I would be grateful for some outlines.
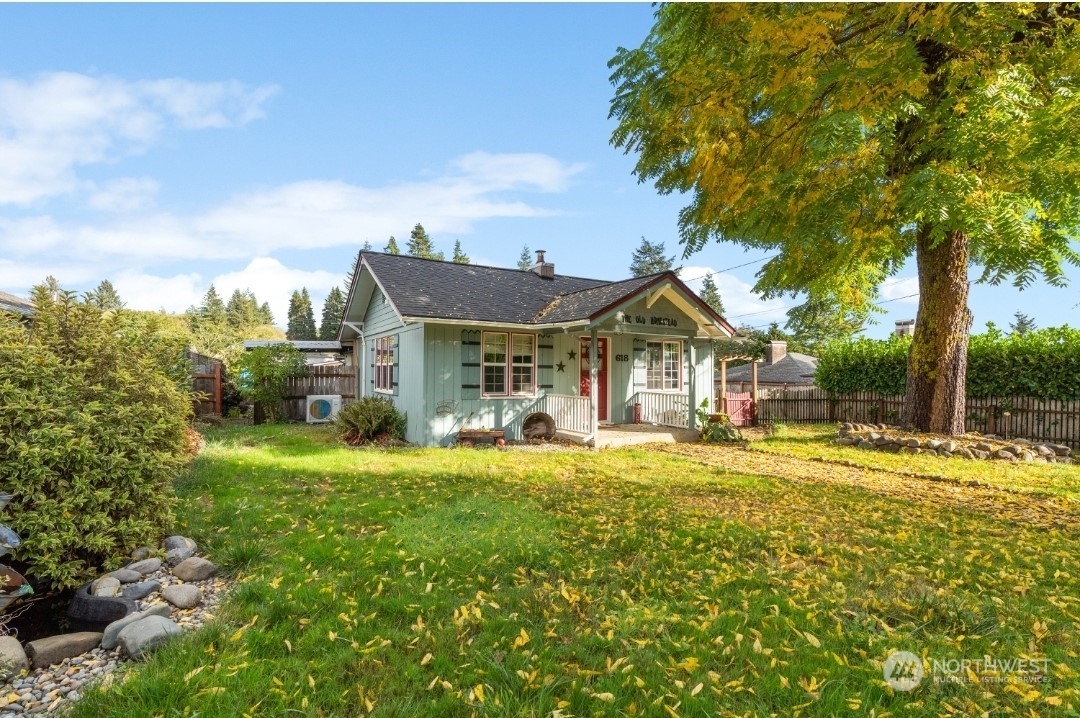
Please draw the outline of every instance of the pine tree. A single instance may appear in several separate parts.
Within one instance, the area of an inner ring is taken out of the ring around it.
[[[453,251],[452,262],[460,264],[470,264],[470,258],[462,251],[460,240],[456,240],[454,246]]]
[[[241,329],[256,324],[255,313],[257,307],[253,295],[249,290],[246,294],[237,288],[230,297],[225,309],[227,325],[234,329]]]
[[[257,323],[260,325],[273,325],[274,323],[273,313],[268,302],[264,302],[259,308],[257,314]]]
[[[301,291],[294,291],[290,298],[286,335],[289,340],[315,340],[317,336],[312,306],[309,294],[305,286]]]
[[[665,257],[665,246],[663,242],[651,243],[642,235],[640,246],[633,251],[630,269],[632,276],[639,277],[665,271],[673,270],[675,256]]]
[[[430,238],[420,223],[417,223],[410,234],[410,239],[407,246],[408,255],[416,257],[430,259],[444,260],[444,255],[440,252],[435,252]]]
[[[342,319],[345,307],[345,297],[339,288],[335,286],[329,292],[323,306],[318,339],[327,341],[331,341],[335,339]]]
[[[522,247],[522,249],[517,262],[518,269],[523,270],[528,270],[533,266],[533,262],[530,250],[527,244]]]
[[[350,292],[353,278],[361,261],[362,253],[371,251],[371,244],[366,241],[364,246],[357,254],[350,265],[350,269],[344,280],[344,295],[347,296]]]
[[[90,292],[85,295],[85,301],[89,304],[97,307],[103,310],[118,310],[123,308],[124,304],[110,281],[106,279],[99,284],[96,289]]]
[[[201,323],[217,326],[226,324],[226,308],[224,303],[216,291],[215,285],[211,284],[207,292],[204,296],[203,301],[198,310],[198,315]]]
[[[370,241],[365,240],[365,241],[361,248],[360,252],[372,252],[372,246]]]
[[[1036,330],[1037,326],[1034,320],[1029,316],[1019,311],[1014,314],[1015,321],[1010,323],[1010,327],[1011,333],[1020,336]]]
[[[399,255],[400,251],[395,237],[391,236],[384,250],[385,253],[395,255]]]
[[[711,275],[706,275],[704,279],[700,298],[719,315],[723,316],[724,312],[724,306],[716,285]]]

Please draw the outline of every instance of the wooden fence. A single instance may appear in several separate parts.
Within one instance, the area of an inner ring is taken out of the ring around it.
[[[306,418],[306,397],[310,395],[342,395],[343,406],[354,399],[357,386],[357,376],[355,367],[336,365],[310,366],[308,376],[287,380],[285,390],[284,415],[289,420],[303,422]]]
[[[211,414],[222,415],[222,394],[223,366],[221,360],[200,354],[194,351],[188,351],[187,358],[193,367],[191,372],[194,412],[196,416],[203,416]]]
[[[992,398],[968,398],[965,409],[966,429],[980,433],[1058,443],[1080,448],[1080,401],[1043,400],[1031,397],[996,397]],[[758,424],[774,421],[793,423],[853,422],[894,424],[899,421],[903,406],[903,396],[883,396],[869,391],[832,397],[824,390],[816,387],[786,387],[782,388],[759,388],[755,404],[755,417]]]

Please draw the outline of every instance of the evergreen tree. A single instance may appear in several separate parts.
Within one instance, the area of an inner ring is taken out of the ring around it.
[[[318,339],[327,341],[331,341],[335,339],[342,319],[345,307],[345,297],[339,288],[335,286],[329,292],[323,306]]]
[[[460,240],[456,240],[454,246],[453,251],[452,262],[460,264],[470,264],[470,258],[462,251]]]
[[[268,302],[264,302],[259,308],[257,314],[257,323],[260,325],[265,325],[269,326],[274,324],[274,320],[272,311]]]
[[[395,255],[399,255],[400,251],[395,237],[391,236],[384,250],[385,253]]]
[[[528,270],[532,267],[533,263],[530,250],[527,244],[522,247],[522,249],[517,262],[518,269],[523,270]]]
[[[855,308],[845,307],[839,299],[829,296],[827,297],[811,297],[803,304],[790,309],[785,327],[791,334],[792,341],[810,354],[816,354],[826,345],[834,341],[846,341],[862,330],[869,318],[868,311],[859,311]]]
[[[96,289],[86,294],[85,301],[89,304],[103,310],[118,310],[123,308],[124,304],[110,281],[106,279],[99,284]]]
[[[1024,313],[1017,311],[1014,316],[1016,321],[1010,323],[1010,329],[1012,334],[1021,336],[1037,329],[1037,325],[1033,319]]]
[[[364,247],[359,251],[352,261],[349,271],[345,277],[344,282],[344,295],[347,296],[350,292],[353,278],[361,261],[362,253],[371,251],[371,244],[366,241]]]
[[[235,289],[226,305],[226,323],[233,329],[242,329],[259,324],[258,317],[258,304],[253,292],[249,289],[243,291]]]
[[[197,310],[200,323],[206,325],[220,326],[226,324],[226,308],[224,303],[216,291],[215,285],[211,284],[207,292],[204,296],[202,304]]]
[[[665,252],[665,246],[663,242],[651,243],[642,235],[640,245],[633,251],[630,269],[632,276],[639,277],[665,271],[673,270],[675,256],[666,257]]]
[[[372,246],[370,241],[365,240],[365,241],[361,248],[360,252],[372,252]]]
[[[305,286],[301,291],[294,291],[291,295],[288,314],[288,323],[286,333],[287,338],[291,340],[315,340],[317,336],[312,305],[308,291]]]
[[[407,246],[408,255],[416,257],[431,259],[444,260],[443,253],[435,251],[431,240],[421,224],[417,222],[410,235],[410,239]]]
[[[724,310],[724,306],[716,285],[711,275],[706,275],[704,279],[700,298],[719,315],[723,316]]]

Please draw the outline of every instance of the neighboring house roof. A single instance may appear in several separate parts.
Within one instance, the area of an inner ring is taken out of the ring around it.
[[[34,312],[34,306],[28,301],[17,296],[1,291],[0,292],[0,311],[9,311],[17,313],[25,317],[33,316]]]
[[[670,271],[616,282],[562,275],[546,278],[532,271],[447,262],[406,256],[363,252],[362,263],[374,276],[402,318],[439,319],[509,324],[562,324],[593,319],[646,289],[669,282],[688,297],[700,310],[731,335],[734,331],[727,322],[713,311]]]
[[[758,382],[773,384],[813,384],[818,361],[816,357],[795,352],[788,352],[784,357],[772,364],[758,363]],[[726,377],[728,382],[751,382],[751,368],[750,363],[727,370]]]
[[[282,344],[291,344],[302,352],[340,352],[343,350],[341,342],[337,341],[313,340],[244,340],[244,346],[245,350],[252,349],[258,347],[272,346]]]

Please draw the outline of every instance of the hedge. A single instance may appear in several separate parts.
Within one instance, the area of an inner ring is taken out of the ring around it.
[[[1005,334],[989,323],[986,333],[971,335],[969,340],[966,395],[972,398],[1022,396],[1055,400],[1080,400],[1080,330],[1065,327],[1040,329],[1020,334]],[[815,383],[835,395],[869,391],[888,396],[903,395],[906,387],[906,365],[910,338],[893,337],[887,340],[862,339],[830,345],[820,354]]]

